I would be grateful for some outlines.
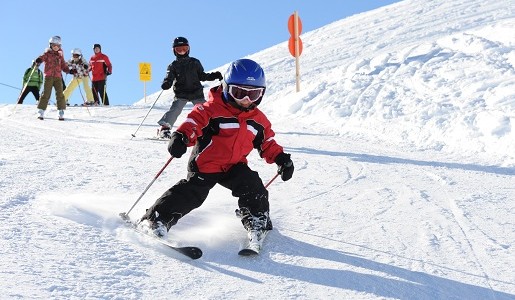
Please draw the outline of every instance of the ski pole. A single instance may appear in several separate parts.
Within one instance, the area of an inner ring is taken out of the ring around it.
[[[98,100],[99,105],[100,104],[100,100],[98,98],[100,97],[98,92],[92,79],[88,71],[88,78],[90,79],[92,86],[92,91],[94,95],[94,101]]]
[[[83,100],[83,104],[85,104],[82,106],[85,106],[88,112],[91,118],[91,114],[89,110],[89,109],[86,104],[86,101],[83,94],[79,83],[78,78],[76,78],[78,87],[79,89],[79,91]],[[82,80],[86,80],[85,79],[83,76],[82,79]],[[83,82],[84,85],[84,81]]]
[[[153,180],[150,183],[132,206],[127,213],[122,212],[122,213],[119,214],[122,219],[128,221],[129,219],[129,214],[132,210],[145,194],[151,186],[157,179],[169,164],[172,160],[175,157],[171,156],[166,163],[161,169],[155,176]]]
[[[269,187],[268,186],[281,174],[277,173],[265,186],[265,189]]]
[[[34,72],[37,68],[37,64],[35,62],[33,67],[28,77],[27,82],[26,82],[21,90],[20,95],[19,95],[15,106],[13,110],[12,115],[15,112],[22,94],[24,94],[23,93],[28,85],[29,82]]]
[[[162,90],[150,108],[143,120],[142,120],[140,124],[136,130],[132,135],[131,139],[131,141],[133,137],[135,137],[137,132],[142,125],[145,120],[152,109],[160,97],[164,90]]]
[[[104,81],[104,85],[102,101],[102,105],[105,106],[106,89],[107,81],[107,75],[106,78]]]
[[[104,85],[103,90],[102,103],[103,107],[106,103],[105,98],[106,98],[106,94],[107,76],[110,75],[106,73],[108,73],[108,68],[106,63],[104,61],[103,65],[104,77]]]

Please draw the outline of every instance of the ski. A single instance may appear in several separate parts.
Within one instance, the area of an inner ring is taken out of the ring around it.
[[[254,256],[259,254],[263,247],[263,242],[269,231],[270,230],[254,230],[248,232],[248,240],[245,246],[237,253],[241,256]]]
[[[144,139],[146,140],[159,141],[163,141],[168,142],[171,140],[169,139],[162,138],[156,137],[148,137]]]
[[[46,118],[39,116],[36,118],[39,120],[53,120],[64,121],[66,120],[62,117],[58,117],[57,119],[51,118]]]
[[[175,246],[166,240],[149,233],[142,229],[135,223],[130,220],[126,213],[120,213],[121,218],[125,221],[127,226],[131,228],[137,232],[153,239],[161,244],[165,246],[192,259],[197,259],[202,257],[202,251],[200,248],[192,246],[183,246],[181,247]]]

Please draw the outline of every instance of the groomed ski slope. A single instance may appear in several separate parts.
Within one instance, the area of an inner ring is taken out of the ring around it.
[[[164,142],[145,140],[156,133],[156,122],[167,109],[173,95],[164,92],[133,140],[132,136],[158,93],[133,105],[89,108],[71,107],[66,110],[64,122],[57,121],[57,110],[51,105],[44,121],[37,120],[36,107],[28,100],[25,105],[0,105],[0,250],[0,292],[6,299],[322,299],[514,299],[515,184],[514,127],[515,117],[514,24],[513,1],[406,1],[337,22],[304,35],[301,93],[295,93],[293,61],[282,44],[250,56],[264,65],[269,84],[262,107],[274,125],[277,140],[292,157],[296,169],[291,181],[276,180],[269,186],[273,228],[259,257],[246,258],[236,255],[247,234],[234,214],[237,202],[226,189],[215,187],[203,206],[185,217],[169,232],[172,240],[202,248],[204,257],[194,262],[124,227],[118,214],[129,209],[169,158]],[[136,219],[169,187],[185,176],[187,158],[174,159],[130,214]],[[251,167],[260,173],[265,184],[275,175],[276,167],[265,163],[254,152],[249,158]],[[187,106],[180,119],[192,108]]]

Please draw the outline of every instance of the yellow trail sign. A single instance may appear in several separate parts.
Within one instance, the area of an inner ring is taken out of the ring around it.
[[[142,81],[150,81],[151,79],[151,64],[149,63],[139,63],[139,67],[140,79]]]

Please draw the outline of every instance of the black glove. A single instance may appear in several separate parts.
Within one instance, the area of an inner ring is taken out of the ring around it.
[[[84,70],[88,70],[88,65],[86,64],[83,65]]]
[[[77,70],[75,69],[70,69],[69,72],[69,74],[73,74],[72,75],[77,73]]]
[[[180,158],[185,152],[186,154],[188,140],[186,136],[183,134],[179,132],[176,131],[172,133],[171,139],[168,146],[168,151],[172,156],[176,158]]]
[[[35,59],[35,62],[38,63],[42,63],[43,60],[39,57]]]
[[[111,72],[107,71],[106,74],[106,76],[108,76],[112,74]]]
[[[222,74],[218,71],[214,73],[215,75],[215,79],[217,79],[221,81],[222,79],[223,81],[223,77]]]
[[[281,176],[281,179],[284,181],[291,179],[294,171],[294,166],[292,161],[290,158],[290,154],[287,154],[283,152],[276,156],[275,162],[278,166],[278,172]]]
[[[161,87],[163,90],[167,90],[171,88],[172,84],[171,82],[164,80],[161,86]]]

